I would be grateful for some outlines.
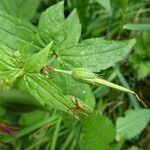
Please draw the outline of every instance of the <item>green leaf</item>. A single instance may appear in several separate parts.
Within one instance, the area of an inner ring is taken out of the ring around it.
[[[31,94],[33,96],[43,105],[47,105],[52,108],[59,109],[65,111],[67,111],[69,106],[70,102],[69,100],[65,98],[60,89],[56,87],[54,83],[48,79],[46,77],[39,74],[28,74],[24,75],[23,79],[24,85],[22,82],[20,86],[25,85],[25,90]]]
[[[60,110],[65,111],[68,113],[73,113],[71,109],[69,108],[73,108],[75,104],[74,104],[73,100],[69,97],[64,96],[61,90],[49,79],[42,75],[34,73],[27,73],[29,74],[25,74],[22,79],[20,79],[16,85],[18,89],[23,90],[28,92],[40,102],[38,103],[42,103],[40,104],[46,107],[44,108],[50,109],[52,109],[51,108]],[[85,112],[81,112],[79,113],[83,113],[87,112],[88,113],[92,111],[91,108],[90,108],[82,102],[81,104],[81,101],[78,101],[78,105],[83,108],[84,108]]]
[[[137,69],[138,80],[140,80],[146,78],[150,73],[149,66],[150,68],[150,62],[146,63],[143,62],[139,63],[138,64],[138,71]]]
[[[80,25],[78,16],[76,10],[74,10],[64,21],[64,15],[63,10],[64,12],[63,3],[61,2],[49,8],[46,12],[42,14],[38,28],[39,39],[40,37],[42,41],[42,43],[49,43],[52,39],[54,42],[54,50],[56,51],[60,51],[63,49],[71,47],[77,44],[79,40],[81,32],[81,25]]]
[[[33,111],[37,109],[42,109],[41,107],[34,97],[29,94],[25,92],[21,92],[17,90],[13,89],[0,93],[0,103],[1,107],[2,107],[11,112],[20,113],[24,113]]]
[[[69,66],[77,68],[77,67],[81,67],[86,68],[94,72],[98,72],[101,70],[103,70],[115,65],[115,63],[116,63],[124,58],[130,53],[131,49],[135,43],[135,41],[134,39],[126,41],[108,41],[101,38],[94,38],[96,39],[91,39],[85,40],[74,47],[60,51],[58,55],[60,57],[57,59],[61,59],[61,62],[66,64]]]
[[[118,135],[124,138],[129,139],[130,139],[140,134],[142,131],[146,126],[150,120],[150,110],[146,109],[140,109],[138,110],[133,110],[127,111],[125,117],[119,117],[117,120],[116,127],[117,125],[117,131]]]
[[[64,49],[69,48],[76,45],[78,43],[81,33],[81,26],[79,22],[79,18],[78,17],[77,12],[75,9],[68,17],[64,22],[64,25],[63,23],[62,28],[58,35],[56,43],[56,50],[59,51],[63,50]]]
[[[22,126],[30,126],[37,123],[38,122],[40,121],[38,120],[43,120],[43,115],[44,117],[45,112],[37,111],[33,111],[35,112],[24,113],[19,120],[19,124]]]
[[[31,19],[33,16],[37,8],[40,1],[41,0],[10,0],[12,1],[6,0],[0,0],[0,10],[11,15],[16,16],[22,18]]]
[[[125,29],[132,30],[141,30],[150,31],[150,24],[126,24],[122,27]]]
[[[140,80],[141,80],[149,76],[150,76],[150,49],[149,51],[150,44],[149,40],[150,36],[149,32],[143,32],[137,39],[137,44],[135,45],[135,49],[134,53],[130,56],[130,60],[132,64],[133,68],[133,70],[134,68],[137,74],[137,78]]]
[[[24,60],[24,62],[28,62],[31,58],[31,56],[34,54],[32,50],[31,52],[32,48],[33,47],[34,47],[33,43],[27,43],[27,44],[21,47],[21,50],[20,48],[18,52],[17,50],[18,56],[19,54],[20,59]]]
[[[1,72],[3,70],[8,70],[16,68],[15,67],[14,61],[12,60],[14,60],[14,56],[13,53],[8,47],[1,43],[0,46],[0,68]]]
[[[112,15],[112,10],[110,0],[96,0],[96,2],[97,2],[106,9],[107,12],[111,15]]]
[[[116,143],[114,143],[109,146],[109,150],[121,150],[122,146],[123,148],[124,140],[122,140]]]
[[[46,10],[46,11],[42,13],[39,23],[38,27],[38,31],[39,39],[41,39],[41,44],[42,42],[44,47],[44,43],[46,45],[52,41],[56,42],[55,41],[56,36],[57,38],[58,32],[59,32],[64,21],[64,2],[61,2],[57,3],[58,4],[52,6]]]
[[[108,146],[113,140],[115,136],[115,129],[112,123],[106,117],[101,115],[96,112],[96,113],[91,114],[89,117],[82,119],[83,127],[83,132],[84,136],[83,137],[85,142],[85,146],[87,150],[97,150],[102,149],[100,150],[105,150]]]
[[[43,49],[39,52],[35,54],[33,54],[33,55],[30,59],[26,64],[25,66],[25,70],[28,72],[33,73],[37,72],[38,73],[46,63],[49,55],[50,49],[53,43],[52,41],[51,43],[50,43]]]
[[[36,51],[40,50],[40,47],[38,45],[36,35],[36,29],[32,24],[27,21],[20,19],[4,13],[0,12],[0,23],[1,21],[0,28],[0,42],[4,44],[12,50],[16,50],[15,51],[20,49],[25,45],[30,43],[33,42],[33,47],[32,45],[31,51]]]
[[[22,72],[22,69],[16,67],[17,60],[14,58],[14,54],[13,53],[8,47],[3,44],[0,44],[0,80],[9,80],[9,82],[13,82]]]

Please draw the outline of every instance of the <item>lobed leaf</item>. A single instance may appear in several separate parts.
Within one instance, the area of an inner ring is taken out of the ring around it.
[[[86,68],[94,72],[98,72],[101,70],[103,70],[115,65],[118,61],[122,60],[130,53],[131,49],[135,43],[135,41],[134,39],[126,41],[108,41],[101,38],[96,38],[94,39],[88,39],[83,41],[76,46],[71,48],[60,51],[59,56],[62,62],[64,62],[68,64],[68,66],[71,66],[77,68],[77,67],[81,67]]]
[[[16,64],[17,60],[15,60],[13,52],[6,46],[4,44],[0,43],[0,80],[9,80],[9,82],[13,82],[20,74],[22,71],[21,69],[16,67]]]
[[[29,92],[32,96],[38,100],[38,102],[46,108],[48,109],[52,109],[50,108],[61,110],[70,113],[72,112],[73,113],[71,108],[75,107],[75,105],[71,97],[65,96],[63,94],[61,90],[50,80],[44,76],[40,74],[34,73],[28,73],[24,75],[16,85],[18,89]],[[85,112],[87,111],[87,113],[91,112],[93,110],[82,102],[81,104],[81,101],[78,101],[78,105],[84,108]],[[83,112],[78,112],[81,113],[85,113]]]
[[[75,9],[68,17],[64,22],[64,23],[61,28],[60,32],[57,34],[56,41],[56,47],[55,51],[61,51],[61,50],[69,48],[75,46],[78,42],[80,38],[81,32],[81,25],[79,21],[78,14],[77,16],[77,12]]]
[[[59,32],[64,21],[64,2],[60,2],[50,7],[44,12],[42,13],[39,23],[38,27],[38,31],[39,39],[41,39],[41,41],[42,45],[46,45],[52,41],[56,42],[55,41],[55,39],[58,35],[58,31]]]
[[[122,137],[128,139],[134,138],[135,136],[139,135],[146,126],[150,120],[150,110],[146,109],[141,109],[137,110],[133,110],[127,111],[125,117],[119,117],[117,120],[116,125],[117,129],[117,133]]]
[[[37,74],[29,74],[29,73],[24,75],[23,80],[25,87],[26,91],[28,92],[38,100],[41,104],[46,106],[47,105],[52,108],[54,108],[62,110],[67,111],[67,107],[69,103],[69,100],[65,98],[60,89],[56,87],[54,83],[46,78],[47,77]],[[20,86],[24,85],[23,84],[22,82]]]
[[[9,0],[11,1],[7,0],[0,0],[0,11],[3,11],[4,12],[12,15],[15,16],[22,18],[31,19],[33,16],[37,8],[40,1],[41,0]]]
[[[96,112],[95,112],[88,117],[84,119],[82,119],[83,127],[83,137],[85,142],[85,146],[87,150],[105,150],[108,146],[113,140],[115,136],[115,129],[112,123],[106,117],[101,115]]]
[[[14,56],[12,51],[6,46],[4,44],[0,43],[0,70],[5,70],[14,69],[15,67],[14,61],[12,60],[14,60]]]
[[[62,2],[59,3],[49,8],[42,14],[38,27],[38,33],[40,41],[43,46],[46,44],[47,44],[53,40],[54,42],[54,50],[57,51],[61,51],[61,50],[66,48],[71,47],[77,44],[79,40],[81,32],[81,25],[80,25],[78,16],[76,10],[73,11],[67,18],[66,20],[64,17],[64,3]]]
[[[30,43],[33,42],[32,46],[31,51],[37,51],[41,48],[38,45],[36,35],[36,29],[32,24],[25,20],[21,19],[15,17],[2,12],[0,12],[0,20],[1,24],[0,25],[0,42],[4,44],[12,50],[16,50],[15,51],[20,49],[25,45]]]

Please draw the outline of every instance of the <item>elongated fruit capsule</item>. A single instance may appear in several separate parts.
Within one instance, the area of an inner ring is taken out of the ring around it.
[[[78,80],[82,82],[91,84],[99,86],[100,85],[108,86],[108,87],[112,88],[125,92],[129,93],[134,94],[141,103],[146,107],[148,106],[138,97],[138,96],[135,92],[124,87],[110,82],[103,79],[97,77],[96,74],[93,73],[88,70],[87,70],[83,68],[77,68],[73,70],[71,76],[72,74],[72,77],[76,80]]]

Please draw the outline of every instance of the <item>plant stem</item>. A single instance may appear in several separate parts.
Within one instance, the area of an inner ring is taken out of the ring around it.
[[[72,140],[74,136],[75,132],[74,129],[73,129],[68,136],[63,144],[61,148],[61,150],[63,150],[67,149],[67,148]]]
[[[50,150],[55,150],[56,145],[58,136],[61,123],[62,119],[62,117],[59,117],[59,118],[55,127],[55,129],[53,137],[51,146]]]
[[[72,71],[62,70],[54,68],[53,69],[53,70],[60,73],[67,74],[71,75]]]

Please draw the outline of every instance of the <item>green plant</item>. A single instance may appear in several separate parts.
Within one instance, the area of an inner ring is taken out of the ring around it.
[[[64,6],[63,1],[57,4],[52,6],[42,13],[37,29],[30,22],[0,11],[0,21],[4,23],[0,25],[1,32],[0,37],[0,76],[1,86],[0,90],[2,93],[0,96],[3,101],[10,109],[13,104],[16,108],[13,107],[13,111],[19,109],[16,107],[28,107],[32,109],[41,109],[42,113],[37,114],[43,116],[42,112],[46,112],[44,120],[36,120],[36,124],[30,125],[19,131],[16,135],[16,139],[20,138],[45,125],[51,126],[55,123],[54,132],[52,136],[42,130],[36,140],[32,140],[34,144],[27,148],[31,149],[39,145],[39,150],[42,146],[46,149],[55,149],[62,123],[63,122],[70,126],[66,118],[72,117],[76,119],[80,125],[75,127],[66,139],[62,145],[62,149],[65,149],[73,138],[82,143],[81,147],[88,149],[110,149],[112,147],[112,142],[118,143],[125,139],[131,138],[137,136],[146,126],[150,119],[150,111],[145,109],[135,110],[130,112],[131,117],[127,116],[121,119],[117,119],[117,123],[116,128],[107,117],[94,111],[95,101],[91,88],[87,83],[97,85],[103,85],[137,95],[133,91],[100,78],[94,74],[113,66],[126,57],[127,57],[135,43],[134,39],[122,41],[105,40],[104,38],[95,38],[83,40],[80,40],[81,31],[81,27],[76,10],[73,10],[71,14],[66,19],[64,16]],[[18,91],[26,92],[37,100],[37,102],[33,101],[33,102],[28,99],[31,103],[28,105],[20,103],[15,104],[16,100],[13,94],[14,103],[10,103],[10,101],[4,101],[5,97],[8,97],[7,90],[14,89]],[[126,121],[130,126],[125,127],[130,131],[134,128],[134,130],[133,134],[120,129],[120,124],[126,125]],[[1,138],[8,142],[12,142],[12,137],[7,137]],[[132,120],[135,119],[140,125],[135,128],[134,127],[138,123],[129,124]],[[41,145],[36,141],[39,137],[40,141],[43,138]],[[83,128],[83,133],[80,133],[81,128]],[[53,115],[48,115],[53,112]],[[138,114],[144,114],[144,116]],[[85,147],[83,143],[86,143]]]
[[[150,46],[148,39],[149,39],[149,33],[144,32],[144,33],[140,35],[142,36],[138,38],[138,41],[136,47],[135,46],[136,50],[135,53],[131,56],[130,60],[133,64],[133,68],[134,68],[137,74],[138,78],[138,80],[141,80],[145,78],[150,76],[150,72],[149,68],[150,64],[149,60],[150,56],[149,46]],[[150,27],[149,28],[150,30]]]

